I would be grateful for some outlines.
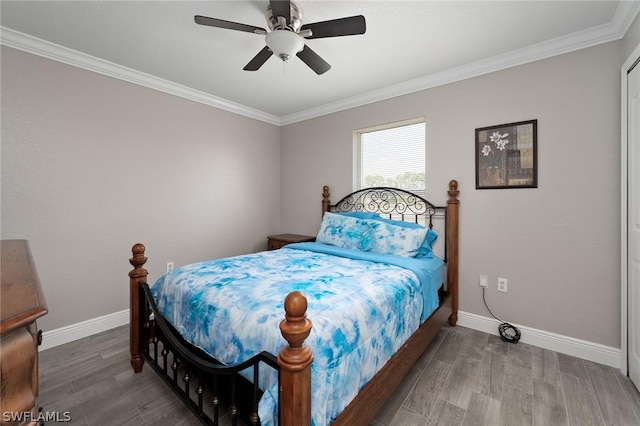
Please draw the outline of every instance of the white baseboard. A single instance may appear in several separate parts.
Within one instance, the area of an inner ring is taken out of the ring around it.
[[[516,324],[511,324],[521,330],[521,342],[529,344],[546,349],[602,364],[606,365],[619,369],[621,356],[620,349],[615,348],[583,340],[557,334]],[[498,326],[500,322],[492,318],[482,316],[466,312],[458,311],[458,325],[495,335],[498,335]]]
[[[620,349],[614,348],[591,342],[515,324],[512,324],[520,329],[522,335],[520,341],[529,344],[613,367],[620,369]],[[43,341],[39,349],[44,350],[90,336],[129,323],[129,309],[63,327],[43,333]],[[498,320],[462,311],[458,311],[458,325],[498,336]]]
[[[42,343],[39,348],[40,351],[54,347],[77,340],[115,328],[129,323],[129,309],[121,311],[95,318],[49,331],[42,332]]]

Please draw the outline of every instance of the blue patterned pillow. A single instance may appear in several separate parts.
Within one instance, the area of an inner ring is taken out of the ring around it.
[[[373,219],[398,226],[412,228],[425,228],[424,226],[417,223],[384,218],[374,213],[366,212],[341,212],[340,214],[348,215],[363,219]],[[431,228],[427,228],[427,233],[415,257],[420,258],[432,258],[434,255],[432,247],[438,236]]]
[[[366,240],[365,236],[368,234],[370,227],[367,221],[349,216],[325,212],[320,228],[315,242],[355,250],[365,250],[362,244]]]
[[[382,216],[381,218],[378,214],[372,212],[362,211],[346,211],[342,212],[335,212],[338,214],[353,217],[360,219],[371,219],[382,220]]]
[[[362,221],[368,222],[371,232],[365,235],[361,245],[364,250],[380,253],[406,257],[415,257],[423,243],[427,234],[427,228],[421,226],[415,227],[400,226],[384,221],[367,219]]]
[[[417,255],[414,257],[421,258],[432,258],[434,255],[432,249],[433,244],[436,240],[438,236],[432,229],[427,228],[427,234],[421,246],[418,251]]]

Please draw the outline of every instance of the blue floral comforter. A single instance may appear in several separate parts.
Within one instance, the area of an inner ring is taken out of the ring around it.
[[[314,324],[307,342],[314,354],[312,369],[312,425],[327,425],[340,414],[358,392],[382,367],[438,305],[437,289],[443,281],[443,262],[438,258],[416,259],[362,252],[313,243],[290,244],[282,249],[196,263],[179,268],[159,278],[151,289],[161,314],[190,342],[225,364],[239,363],[264,350],[277,355],[286,342],[280,333],[278,324],[284,317],[283,301],[289,292],[299,290],[308,298],[307,316]],[[260,402],[259,413],[263,426],[277,424],[277,374],[269,368],[262,368],[260,382],[265,392]]]

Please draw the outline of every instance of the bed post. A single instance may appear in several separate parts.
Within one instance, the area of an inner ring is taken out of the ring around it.
[[[326,184],[323,188],[322,213],[323,217],[325,212],[329,211],[330,201],[330,195],[329,188]]]
[[[286,297],[284,306],[285,310],[285,318],[280,324],[281,333],[288,343],[280,352],[277,361],[280,368],[280,387],[279,404],[280,408],[279,421],[279,426],[309,426],[311,421],[311,364],[313,360],[313,355],[309,347],[303,341],[309,336],[312,325],[311,321],[306,318],[307,301],[304,295],[298,291],[293,291]]]
[[[145,309],[143,308],[144,298],[140,290],[140,283],[146,282],[148,271],[142,267],[146,263],[147,259],[144,255],[145,247],[142,243],[138,243],[132,246],[132,257],[128,260],[134,269],[129,272],[130,282],[130,345],[131,363],[135,373],[139,373],[142,369],[144,361],[141,355],[141,349],[140,345],[142,336],[140,328],[140,315],[144,314]]]
[[[450,325],[455,326],[458,318],[458,220],[458,214],[459,202],[457,198],[459,193],[458,188],[458,182],[452,179],[449,184],[447,207],[447,221],[446,225],[447,245],[447,291],[451,294],[452,300],[452,312],[449,321]]]

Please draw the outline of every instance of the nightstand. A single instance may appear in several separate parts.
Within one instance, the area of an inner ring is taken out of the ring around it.
[[[315,236],[311,236],[292,234],[279,234],[277,235],[272,235],[267,237],[268,241],[268,250],[275,250],[280,248],[286,245],[291,243],[304,242],[311,242],[315,241]]]

